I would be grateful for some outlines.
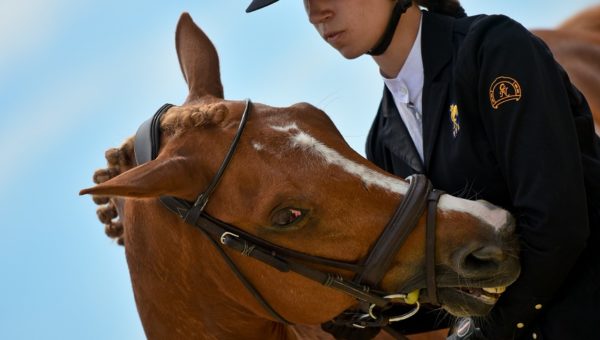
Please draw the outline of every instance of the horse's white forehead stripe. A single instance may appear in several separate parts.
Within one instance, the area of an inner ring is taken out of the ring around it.
[[[468,200],[448,195],[443,195],[440,199],[438,207],[445,211],[450,211],[467,213],[492,226],[498,232],[508,224],[510,217],[509,213],[503,209],[476,201]]]
[[[311,151],[322,158],[326,163],[338,166],[347,172],[358,177],[367,185],[371,185],[376,186],[397,194],[404,195],[408,188],[408,184],[398,179],[384,175],[365,166],[354,162],[346,158],[333,149],[328,147],[307,133],[299,130],[296,124],[294,123],[284,126],[272,126],[273,130],[292,133],[290,139],[293,145],[305,148]]]
[[[279,126],[271,125],[271,128],[276,131],[283,132],[289,132],[292,130],[299,130],[295,122],[287,125]]]
[[[291,134],[290,138],[292,145],[306,148],[322,158],[326,163],[338,166],[347,172],[358,177],[367,185],[377,186],[394,193],[402,195],[406,194],[409,184],[396,178],[375,171],[363,165],[354,162],[344,157],[336,151],[328,147],[304,131],[301,131],[295,123],[291,123],[283,126],[271,126],[272,130]],[[509,215],[505,210],[489,206],[480,202],[473,201],[459,198],[446,194],[441,196],[438,206],[442,211],[450,211],[467,213],[491,225],[498,231],[508,223]]]

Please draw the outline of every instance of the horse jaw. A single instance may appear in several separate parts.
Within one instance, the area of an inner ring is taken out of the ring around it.
[[[178,23],[176,31],[176,49],[181,69],[184,77],[188,85],[189,93],[186,103],[192,102],[206,96],[211,96],[223,99],[223,88],[220,78],[220,69],[218,56],[215,48],[211,41],[197,25],[193,21],[190,15],[184,12],[181,16]]]

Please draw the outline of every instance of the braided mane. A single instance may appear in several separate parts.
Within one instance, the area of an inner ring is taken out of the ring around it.
[[[122,144],[120,148],[114,148],[108,149],[105,153],[105,157],[107,161],[107,168],[96,170],[93,176],[94,183],[99,184],[105,182],[114,177],[136,166],[135,162],[133,142],[134,138],[130,137]],[[124,245],[124,229],[122,224],[118,217],[115,200],[120,199],[93,195],[93,201],[99,206],[97,209],[97,215],[101,223],[105,224],[105,232],[108,237],[115,239],[119,245]]]
[[[222,122],[229,112],[226,106],[222,103],[212,103],[210,104],[204,104],[180,106],[173,107],[166,112],[161,119],[161,129],[167,133],[172,134],[177,134],[189,129],[204,126],[217,126]]]
[[[188,129],[204,126],[210,126],[217,125],[222,122],[228,113],[227,107],[221,103],[215,103],[211,104],[206,104],[179,106],[172,107],[165,113],[161,119],[161,130],[165,133],[171,135],[178,134]],[[134,137],[130,137],[118,148],[110,148],[105,152],[105,156],[107,163],[107,167],[96,171],[93,176],[94,183],[99,184],[107,181],[136,166],[134,151]],[[119,218],[116,203],[121,198],[115,197],[93,196],[93,201],[98,205],[97,212],[98,219],[105,225],[105,232],[108,237],[116,240],[119,245],[124,245],[124,228],[122,223]]]

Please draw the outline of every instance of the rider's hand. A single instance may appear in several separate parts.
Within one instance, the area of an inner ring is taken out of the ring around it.
[[[480,328],[478,328],[472,318],[459,318],[454,325],[450,330],[448,335],[447,340],[487,340]]]

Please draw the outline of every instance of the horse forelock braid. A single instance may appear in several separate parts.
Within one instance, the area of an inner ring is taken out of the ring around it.
[[[128,138],[120,148],[114,148],[108,149],[105,153],[105,157],[107,161],[107,168],[97,170],[94,174],[93,179],[96,184],[102,183],[134,167],[134,159],[133,138]],[[97,214],[98,218],[105,226],[105,234],[109,237],[116,240],[119,245],[124,245],[124,229],[122,223],[119,218],[115,203],[113,198],[101,196],[93,196],[93,201],[98,205]]]
[[[429,11],[446,15],[452,16],[458,18],[465,17],[466,13],[464,9],[458,0],[416,0],[417,4],[421,6],[426,7]]]
[[[175,106],[171,108],[165,113],[161,119],[161,129],[167,133],[176,134],[192,128],[215,125],[219,125],[229,113],[227,106],[221,103],[213,103],[209,104],[204,104],[180,106]]]

